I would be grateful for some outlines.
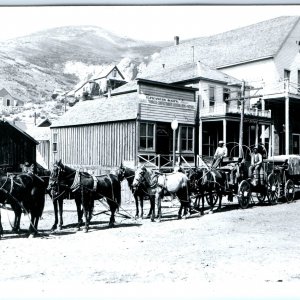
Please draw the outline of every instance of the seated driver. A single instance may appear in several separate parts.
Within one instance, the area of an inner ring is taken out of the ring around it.
[[[222,162],[224,157],[227,157],[228,152],[227,148],[224,143],[225,142],[221,140],[220,142],[219,140],[218,146],[216,150],[212,164],[212,168],[216,168],[219,167]]]

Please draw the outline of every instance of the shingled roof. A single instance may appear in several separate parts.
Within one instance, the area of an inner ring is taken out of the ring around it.
[[[164,48],[156,58],[148,66],[140,77],[142,77],[157,73],[163,69],[162,64],[166,68],[170,68],[195,61],[199,61],[214,68],[218,68],[262,59],[275,56],[290,33],[299,21],[300,16],[284,16],[277,18],[268,20],[251,25],[211,36],[196,38],[180,44]]]
[[[202,63],[189,63],[173,68],[166,68],[162,69],[160,73],[153,75],[142,77],[146,79],[166,83],[177,83],[190,81],[203,79],[206,80],[217,81],[225,83],[240,84],[240,80],[237,79],[218,70],[212,68]]]
[[[138,98],[137,94],[131,94],[127,94],[113,97],[109,98],[99,98],[99,99],[83,101],[79,102],[74,106],[55,122],[52,124],[51,128],[56,127],[61,127],[94,124],[109,122],[128,120],[136,119],[138,111]]]

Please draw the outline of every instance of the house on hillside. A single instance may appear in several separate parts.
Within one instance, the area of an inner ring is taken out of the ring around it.
[[[143,76],[159,73],[162,69],[174,68],[180,65],[194,61],[199,61],[211,67],[215,68],[241,80],[245,80],[247,85],[251,86],[250,94],[252,101],[260,99],[262,109],[271,110],[272,114],[271,119],[273,124],[272,129],[268,131],[263,125],[259,131],[259,142],[266,143],[266,137],[270,136],[270,154],[300,154],[300,124],[297,120],[297,112],[300,108],[300,37],[300,16],[284,16],[215,35],[207,37],[198,38],[182,43],[177,40],[175,44],[162,50],[155,60],[150,63]]]
[[[22,170],[22,166],[26,161],[30,163],[36,162],[36,145],[39,143],[33,138],[14,124],[11,122],[4,120],[0,120],[0,133],[1,131],[0,140],[0,168],[5,171],[14,172],[18,172]]]
[[[126,83],[124,76],[122,74],[116,66],[107,68],[98,75],[83,83],[79,88],[75,89],[74,94],[75,99],[85,98],[86,99],[92,99],[93,97],[97,97],[102,95]]]
[[[24,106],[24,102],[15,98],[4,88],[3,87],[0,91],[0,112],[2,113],[6,112],[8,113],[15,112],[20,110],[20,107]]]

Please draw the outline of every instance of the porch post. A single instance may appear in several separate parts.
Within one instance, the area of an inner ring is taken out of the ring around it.
[[[227,142],[227,120],[225,119],[223,119],[223,139],[225,146]]]
[[[290,102],[289,100],[288,91],[286,92],[285,101],[285,154],[288,155],[290,154],[289,147],[290,146],[289,139],[290,135],[289,122],[289,106]]]
[[[259,141],[258,137],[259,131],[259,127],[258,122],[256,122],[255,127],[255,145],[258,145],[258,139]]]
[[[199,152],[198,150],[199,156],[202,156],[203,155],[202,148],[202,141],[203,143],[202,138],[202,136],[203,124],[201,119],[200,118],[199,125]]]
[[[262,134],[261,136],[262,140],[262,144],[265,145],[265,126],[263,123],[261,126]],[[262,114],[264,114],[265,108],[265,100],[263,99],[261,99],[262,103]]]

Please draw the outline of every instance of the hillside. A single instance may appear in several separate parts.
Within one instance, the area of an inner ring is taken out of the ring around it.
[[[27,36],[9,40],[0,43],[0,82],[1,88],[4,87],[15,97],[24,101],[34,102],[49,99],[56,88],[64,91],[68,91],[81,81],[87,79],[94,74],[100,73],[103,68],[110,64],[114,64],[118,65],[128,81],[135,77],[139,68],[146,64],[152,54],[159,51],[164,46],[171,44],[166,42],[150,43],[143,41],[137,41],[124,37],[118,36],[104,29],[93,26],[73,26],[71,27],[62,27],[41,31]]]

